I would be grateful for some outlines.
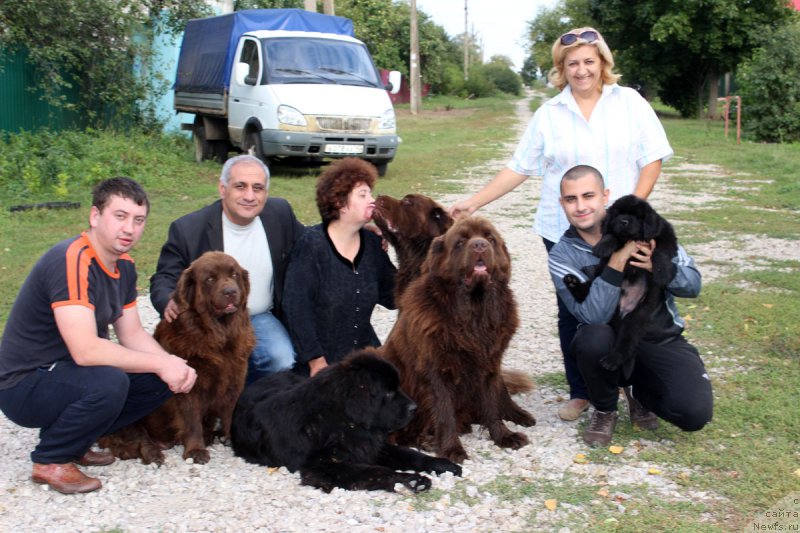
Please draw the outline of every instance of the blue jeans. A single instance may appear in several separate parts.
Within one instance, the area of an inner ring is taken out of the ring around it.
[[[295,352],[289,334],[281,322],[270,312],[250,316],[256,338],[256,345],[248,361],[247,385],[259,378],[278,371],[291,369],[295,360]]]
[[[31,461],[42,464],[61,464],[75,461],[82,457],[100,437],[114,432],[144,417],[167,400],[172,394],[166,384],[155,374],[128,374],[118,368],[107,366],[79,366],[70,359],[59,361],[52,367],[44,367],[31,372],[21,381],[9,389],[0,390],[0,409],[13,422],[23,427],[40,428],[40,441],[31,454]]]

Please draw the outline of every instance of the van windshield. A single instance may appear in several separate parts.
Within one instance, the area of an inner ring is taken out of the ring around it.
[[[351,85],[373,87],[382,87],[379,77],[366,48],[363,44],[319,38],[268,38],[262,39],[266,61],[266,76],[269,84],[290,84],[311,83]]]

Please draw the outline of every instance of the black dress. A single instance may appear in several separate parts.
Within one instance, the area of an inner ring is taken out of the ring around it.
[[[327,226],[321,224],[307,229],[293,249],[285,280],[283,299],[284,318],[297,354],[296,369],[306,373],[309,360],[324,356],[329,364],[339,361],[352,350],[368,346],[379,347],[380,342],[370,322],[370,318],[375,305],[379,304],[389,309],[395,309],[393,293],[396,269],[381,246],[381,238],[365,229],[360,230],[361,244],[355,260],[351,262],[339,254],[327,233]]]

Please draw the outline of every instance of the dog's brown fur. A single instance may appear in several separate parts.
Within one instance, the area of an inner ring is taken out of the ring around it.
[[[382,195],[377,197],[373,219],[381,230],[384,236],[396,251],[399,264],[395,284],[395,302],[399,308],[402,304],[401,295],[409,284],[420,275],[422,266],[426,258],[431,244],[435,238],[445,233],[453,224],[454,220],[441,205],[431,198],[421,194],[409,194],[400,199]],[[503,378],[510,395],[527,392],[534,388],[534,382],[525,374],[516,370],[502,369]]]
[[[429,197],[419,194],[409,194],[400,199],[384,195],[376,197],[373,219],[396,252],[399,265],[395,280],[395,298],[396,304],[409,284],[419,276],[421,268],[433,239],[445,233],[453,225],[453,219],[442,206]]]
[[[101,440],[100,444],[111,449],[116,456],[124,459],[141,458],[143,463],[163,463],[164,459],[161,449],[178,443],[184,446],[183,458],[199,463],[207,463],[211,456],[206,448],[213,440],[218,419],[221,425],[220,438],[229,440],[232,414],[245,382],[248,358],[256,342],[246,307],[249,290],[248,273],[230,256],[220,252],[207,252],[191,264],[181,275],[173,297],[180,310],[180,315],[172,322],[161,320],[153,335],[166,351],[184,358],[197,371],[197,380],[190,393],[174,395],[162,406],[139,422]]]
[[[504,419],[526,426],[534,425],[536,419],[512,400],[501,372],[502,357],[518,325],[517,305],[510,287],[511,261],[503,239],[489,221],[480,217],[469,217],[455,222],[446,234],[434,240],[419,277],[410,283],[399,302],[401,311],[381,353],[399,369],[402,381],[401,386],[419,406],[412,423],[396,434],[397,442],[432,448],[438,455],[459,463],[468,457],[460,441],[459,434],[469,431],[472,423],[486,426],[494,443],[502,447],[519,448],[529,442],[524,434],[510,431],[504,423]]]

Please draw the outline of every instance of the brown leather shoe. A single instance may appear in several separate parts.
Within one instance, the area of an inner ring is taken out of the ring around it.
[[[64,494],[85,493],[99,489],[102,485],[99,479],[87,476],[72,463],[60,464],[42,464],[34,463],[31,477],[34,482],[41,484],[47,484],[55,490]]]
[[[115,462],[115,457],[111,451],[101,451],[97,452],[90,449],[76,463],[82,466],[106,466]]]
[[[603,446],[607,445],[611,442],[614,429],[617,421],[618,415],[617,411],[603,412],[595,409],[592,415],[589,423],[585,429],[583,437],[585,442],[592,447]]]
[[[629,417],[632,424],[641,429],[654,430],[659,427],[659,418],[655,414],[648,410],[637,400],[633,396],[632,391],[632,387],[628,386],[623,389],[624,390],[629,410]]]

